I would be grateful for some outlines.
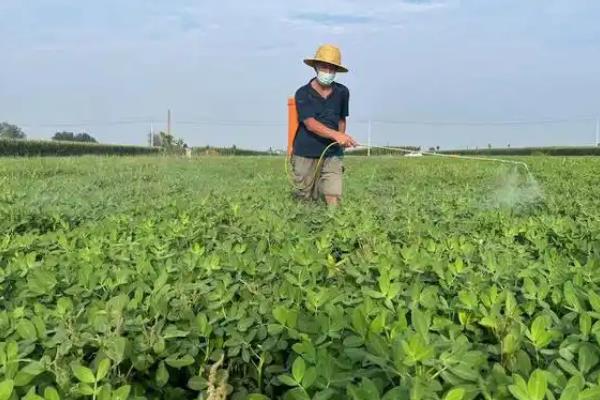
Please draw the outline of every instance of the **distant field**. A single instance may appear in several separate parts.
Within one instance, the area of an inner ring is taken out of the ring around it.
[[[600,159],[592,157],[563,158],[525,157],[536,179],[528,182],[521,172],[494,163],[428,158],[351,157],[346,160],[344,205],[336,210],[293,202],[284,172],[283,157],[199,157],[191,160],[165,157],[0,158],[0,398],[21,398],[29,391],[49,399],[59,398],[136,399],[207,399],[209,383],[223,386],[228,399],[562,399],[600,399],[600,177]]]

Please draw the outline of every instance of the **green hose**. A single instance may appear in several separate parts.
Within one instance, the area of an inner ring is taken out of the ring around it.
[[[285,172],[288,179],[293,188],[297,190],[302,191],[307,189],[313,185],[317,180],[319,176],[322,165],[325,155],[329,149],[333,146],[338,144],[337,142],[333,142],[325,148],[321,154],[315,167],[314,174],[310,182],[307,183],[304,187],[300,187],[295,184],[294,177],[290,174],[289,167],[291,160],[291,156],[289,153],[286,157],[285,162]]]

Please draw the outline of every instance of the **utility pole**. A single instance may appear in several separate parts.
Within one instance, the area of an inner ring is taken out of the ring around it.
[[[369,118],[368,125],[368,141],[367,152],[367,156],[369,156],[370,158],[371,148],[371,143],[372,125],[371,121]]]
[[[171,133],[171,111],[172,110],[168,109],[167,120],[167,135],[170,135]]]

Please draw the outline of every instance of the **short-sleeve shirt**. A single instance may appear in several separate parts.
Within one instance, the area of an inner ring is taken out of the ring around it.
[[[294,141],[293,152],[295,155],[312,158],[316,158],[320,157],[326,147],[332,143],[332,140],[320,136],[308,130],[302,121],[312,117],[326,126],[331,129],[338,130],[338,125],[341,119],[346,118],[349,114],[349,91],[347,87],[342,84],[335,82],[332,85],[332,92],[327,98],[323,98],[311,85],[311,81],[309,83],[301,87],[296,91],[295,98],[299,121],[298,130]],[[327,152],[326,157],[343,155],[343,150],[341,146],[336,146],[331,147]]]

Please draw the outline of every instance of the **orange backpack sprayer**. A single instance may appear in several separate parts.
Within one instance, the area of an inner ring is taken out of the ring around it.
[[[294,141],[298,128],[299,124],[298,116],[295,99],[294,97],[288,97],[288,137],[287,154],[289,158],[292,154]]]

